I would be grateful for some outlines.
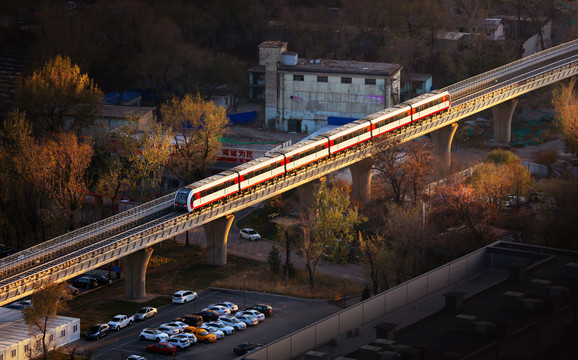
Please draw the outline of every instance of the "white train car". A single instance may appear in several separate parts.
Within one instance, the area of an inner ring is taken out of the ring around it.
[[[404,126],[411,122],[411,106],[404,104],[399,104],[389,108],[388,108],[366,117],[363,119],[369,120],[372,125],[372,137],[376,137],[388,132],[395,130]]]
[[[281,154],[285,157],[284,162],[286,172],[290,172],[326,157],[329,156],[328,138],[322,136],[317,136],[310,139],[301,141],[284,149],[277,151],[277,153]]]
[[[281,175],[285,173],[284,162],[284,156],[279,154],[270,154],[233,168],[232,170],[238,173],[240,185],[240,191],[244,190]]]
[[[327,137],[329,141],[329,150],[331,155],[347,149],[363,142],[368,141],[371,137],[371,124],[369,121],[361,119],[341,126],[322,134]]]
[[[450,96],[447,91],[435,90],[404,102],[412,107],[412,123],[420,120],[426,117],[450,108]]]

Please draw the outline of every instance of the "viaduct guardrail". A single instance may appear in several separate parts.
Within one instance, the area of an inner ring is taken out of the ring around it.
[[[279,179],[255,189],[250,193],[237,196],[224,205],[216,205],[191,214],[171,213],[173,193],[112,217],[74,231],[0,260],[0,306],[29,294],[40,285],[49,282],[62,281],[152,245],[220,217],[227,215],[364,159],[376,151],[379,144],[368,143],[286,178]],[[534,90],[573,76],[578,72],[578,39],[533,55],[446,87],[452,97],[452,107],[446,112],[439,114],[387,137],[384,141],[408,141],[454,123],[463,118]]]

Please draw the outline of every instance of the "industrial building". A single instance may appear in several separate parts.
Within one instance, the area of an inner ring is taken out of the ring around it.
[[[259,66],[249,69],[249,99],[264,101],[266,126],[278,131],[299,132],[312,132],[326,125],[340,125],[360,118],[396,104],[400,102],[400,86],[402,65],[397,64],[351,61],[300,58],[297,53],[287,51],[287,43],[279,41],[267,41],[259,44]]]

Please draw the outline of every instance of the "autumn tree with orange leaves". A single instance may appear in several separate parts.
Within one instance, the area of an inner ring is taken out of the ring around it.
[[[450,228],[463,226],[471,236],[475,242],[476,248],[484,246],[492,240],[485,225],[493,219],[496,213],[496,207],[489,203],[484,196],[477,192],[474,188],[460,184],[454,184],[452,185],[445,185],[436,189],[435,193],[431,200],[431,206],[432,210],[430,216],[433,223],[437,223],[440,227],[439,231],[445,231]],[[464,242],[463,246],[468,246]]]
[[[67,230],[73,230],[75,223],[75,212],[82,206],[87,188],[86,173],[91,161],[93,150],[90,144],[80,141],[74,133],[60,133],[32,143],[28,147],[24,148],[20,160],[20,169],[22,173],[34,187],[47,195],[56,211],[64,219]]]
[[[226,110],[210,101],[203,100],[199,94],[193,96],[188,94],[181,98],[176,97],[161,106],[162,122],[173,130],[173,155],[169,163],[169,169],[185,184],[189,184],[206,176],[209,168],[214,164],[221,149],[221,137],[228,133],[229,120],[226,115]]]
[[[68,131],[73,131],[78,134],[95,121],[100,111],[100,107],[103,97],[103,93],[87,74],[83,74],[78,66],[72,63],[71,58],[57,56],[44,64],[42,68],[34,71],[32,75],[22,77],[17,83],[15,97],[17,107],[26,112],[36,134],[41,135],[57,132]]]
[[[552,102],[554,109],[557,114],[557,123],[562,133],[562,137],[566,150],[578,157],[578,95],[575,89],[576,78],[572,78],[568,84],[560,86],[553,91]]]
[[[43,227],[43,219],[41,215],[43,200],[46,196],[29,182],[24,179],[20,170],[20,158],[23,150],[30,146],[33,142],[31,124],[26,120],[25,113],[15,110],[8,114],[3,123],[0,124],[0,237],[5,245],[20,248],[26,246],[28,239],[33,237],[36,243],[40,241],[37,230]],[[35,201],[22,201],[22,199],[35,199]]]

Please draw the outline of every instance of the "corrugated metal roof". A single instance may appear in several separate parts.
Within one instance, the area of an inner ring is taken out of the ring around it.
[[[25,322],[23,316],[22,311],[0,307],[0,350],[8,348],[28,339],[31,337],[31,329]],[[79,321],[79,319],[62,316],[57,316],[49,320],[48,325],[48,329],[55,329],[68,324]]]

